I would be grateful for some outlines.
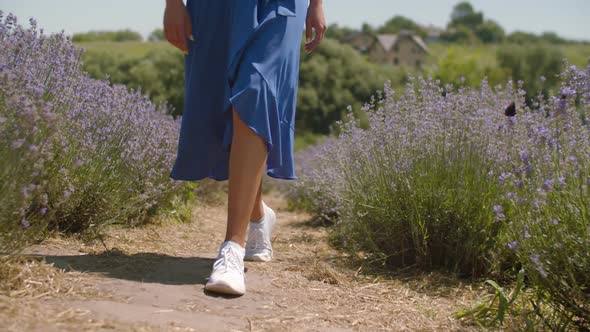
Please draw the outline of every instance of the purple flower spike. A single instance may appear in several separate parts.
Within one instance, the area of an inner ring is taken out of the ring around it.
[[[519,242],[518,241],[514,241],[509,243],[508,242],[508,246],[510,250],[516,250],[518,248],[519,244]]]

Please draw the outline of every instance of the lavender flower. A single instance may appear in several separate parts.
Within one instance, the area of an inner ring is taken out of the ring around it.
[[[516,250],[518,248],[519,244],[519,242],[518,241],[514,241],[509,243],[508,242],[508,246],[510,250]]]
[[[130,92],[125,86],[90,78],[81,66],[82,50],[75,47],[65,33],[45,35],[38,28],[35,20],[29,20],[30,27],[26,29],[17,24],[16,15],[0,13],[0,119],[0,144],[9,149],[0,149],[0,173],[4,174],[2,187],[18,189],[0,191],[0,234],[16,233],[14,223],[2,222],[18,215],[31,219],[23,219],[23,225],[41,222],[58,222],[62,220],[48,220],[56,215],[67,215],[83,224],[88,218],[98,225],[116,218],[123,221],[127,218],[142,218],[146,213],[145,203],[152,205],[168,201],[183,185],[167,177],[176,154],[178,129],[181,121],[169,116],[166,104],[156,105],[138,90]],[[48,204],[61,213],[46,215]],[[0,251],[13,249],[4,247],[2,241]],[[38,210],[43,218],[33,213]],[[62,204],[67,199],[69,204]]]

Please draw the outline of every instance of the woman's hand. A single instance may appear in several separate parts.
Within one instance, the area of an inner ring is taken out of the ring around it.
[[[188,53],[188,47],[186,43],[186,37],[193,41],[191,19],[187,10],[182,0],[166,0],[166,7],[164,15],[164,34],[167,40],[173,45],[177,47],[186,54]]]
[[[306,39],[305,50],[310,53],[319,45],[323,38],[326,30],[326,24],[323,7],[323,0],[310,0],[310,4],[307,12],[306,25]]]

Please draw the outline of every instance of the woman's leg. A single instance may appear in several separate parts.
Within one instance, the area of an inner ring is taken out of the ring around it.
[[[258,190],[255,201],[254,207],[250,216],[250,221],[256,221],[260,220],[263,216],[264,212],[262,204],[262,180],[259,185]]]
[[[260,201],[261,197],[261,185],[262,177],[266,169],[266,163],[268,151],[265,141],[247,126],[241,119],[235,109],[232,109],[233,117],[233,134],[229,165],[228,221],[225,241],[230,240],[239,243],[243,248],[245,245],[246,235],[250,218],[259,216],[259,220],[262,216]]]

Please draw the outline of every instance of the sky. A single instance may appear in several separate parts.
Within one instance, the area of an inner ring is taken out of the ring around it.
[[[131,29],[139,32],[146,38],[152,30],[162,27],[163,13],[166,0],[0,0],[0,9],[6,14],[10,12],[16,15],[21,24],[28,27],[28,19],[33,16],[37,21],[39,26],[47,32],[59,32],[63,29],[68,34],[93,30],[108,30]],[[470,0],[476,11],[483,11],[485,17],[497,21],[508,33],[517,30],[539,33],[546,31],[553,31],[566,38],[582,40],[590,40],[590,0]],[[377,27],[395,15],[406,16],[423,25],[432,24],[443,28],[448,22],[452,8],[460,0],[324,0],[325,15],[328,24],[336,23],[341,26],[360,28],[364,22]]]

